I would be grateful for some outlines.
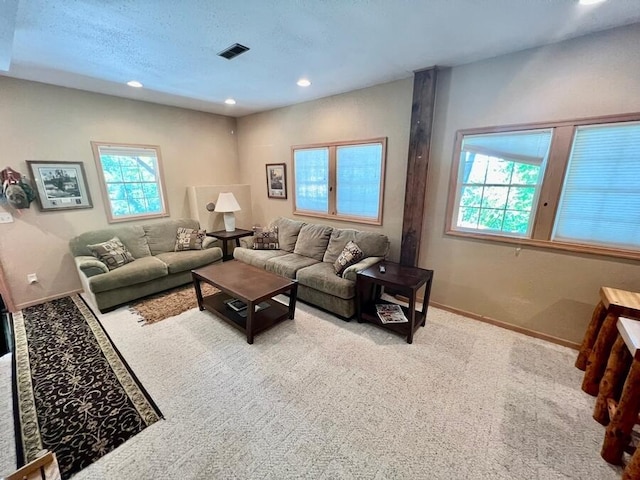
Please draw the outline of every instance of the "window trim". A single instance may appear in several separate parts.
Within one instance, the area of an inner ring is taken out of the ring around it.
[[[297,145],[291,146],[291,160],[293,168],[292,184],[293,208],[293,214],[298,215],[371,225],[382,225],[383,215],[386,166],[387,136],[369,139],[349,141],[342,141]],[[380,188],[378,202],[379,207],[378,212],[378,217],[374,219],[354,216],[342,215],[338,215],[336,209],[336,204],[337,192],[336,188],[337,178],[337,147],[345,146],[364,145],[369,144],[381,144]],[[295,150],[326,148],[329,150],[329,174],[328,185],[329,189],[328,204],[328,213],[320,213],[312,211],[297,209],[296,186],[296,173]]]
[[[445,216],[444,235],[521,246],[529,246],[585,254],[600,255],[625,259],[640,260],[640,251],[551,240],[552,232],[562,191],[563,184],[576,129],[581,126],[640,121],[640,112],[582,118],[550,122],[542,122],[464,129],[456,131],[451,167]],[[549,156],[539,195],[538,206],[534,216],[531,238],[454,230],[452,223],[457,192],[457,185],[460,162],[460,154],[464,135],[499,133],[549,128],[554,130],[550,147]]]
[[[105,142],[91,141],[92,150],[97,169],[102,197],[108,223],[117,223],[147,219],[161,218],[170,216],[165,183],[163,165],[160,148],[158,145]],[[150,149],[155,151],[159,177],[159,189],[163,208],[161,213],[135,215],[131,215],[126,217],[114,217],[107,189],[107,185],[102,166],[99,149],[101,147],[112,147]]]

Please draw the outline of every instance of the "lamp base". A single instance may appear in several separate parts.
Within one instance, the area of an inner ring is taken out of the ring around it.
[[[231,232],[235,231],[235,214],[232,212],[224,212],[223,215],[225,227],[226,232]]]

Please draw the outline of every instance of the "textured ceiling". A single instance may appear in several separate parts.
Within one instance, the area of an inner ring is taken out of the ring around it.
[[[0,0],[0,75],[234,116],[275,108],[411,76],[414,70],[434,66],[453,66],[640,21],[640,0],[612,0],[595,6],[581,6],[573,0],[196,0]],[[252,49],[233,60],[223,59],[216,54],[236,41]],[[308,88],[298,87],[295,82],[304,75],[314,83]],[[133,79],[143,82],[144,89],[134,89],[124,84]],[[234,107],[222,103],[230,96],[238,101]]]

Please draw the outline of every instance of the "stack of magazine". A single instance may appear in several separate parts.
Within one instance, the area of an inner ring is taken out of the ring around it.
[[[396,323],[405,323],[409,321],[404,314],[402,309],[400,305],[392,304],[376,304],[376,308],[377,314],[383,324]]]
[[[247,304],[238,299],[230,298],[232,299],[225,300],[225,304],[231,309],[235,311],[239,316],[243,317],[247,317]],[[262,310],[269,307],[271,305],[267,302],[262,302],[255,306],[255,312]]]

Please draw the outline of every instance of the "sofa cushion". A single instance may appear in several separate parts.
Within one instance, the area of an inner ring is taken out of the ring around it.
[[[193,229],[189,228],[179,227],[177,231],[174,251],[201,250],[203,247],[203,243],[206,233],[204,230]]]
[[[199,229],[199,224],[196,220],[188,219],[179,219],[175,220],[165,220],[155,223],[142,225],[144,230],[148,246],[152,255],[156,255],[161,253],[174,251],[178,228],[182,228]]]
[[[114,270],[126,264],[134,261],[134,258],[127,248],[122,243],[118,237],[113,237],[113,238],[105,242],[87,245],[94,256],[107,266],[108,270]]]
[[[253,249],[258,250],[279,250],[278,233],[278,226],[272,226],[267,228],[261,227],[254,227],[253,244]]]
[[[282,256],[287,254],[287,252],[280,250],[254,250],[249,248],[237,247],[233,250],[233,255],[235,259],[247,264],[255,266],[262,269],[266,269],[266,262],[271,259],[277,257]]]
[[[363,252],[355,242],[349,241],[341,253],[338,258],[334,263],[334,270],[337,275],[341,275],[342,273],[347,267],[356,263],[363,257]]]
[[[153,280],[167,275],[168,271],[167,265],[156,257],[148,256],[136,260],[108,273],[96,275],[89,278],[89,284],[93,293],[105,292],[114,289],[133,285]]]
[[[81,234],[71,239],[69,243],[70,248],[74,256],[89,256],[93,254],[88,247],[89,244],[95,244],[107,241],[114,237],[118,237],[136,259],[151,255],[142,226],[127,225],[113,228],[89,231]]]
[[[332,227],[318,224],[305,224],[300,230],[293,253],[312,258],[322,262],[333,229]]]
[[[278,238],[279,248],[287,252],[294,252],[294,250],[300,229],[306,224],[304,222],[292,220],[284,217],[279,217],[272,221],[270,225],[278,227]]]
[[[266,261],[265,268],[268,271],[288,278],[295,279],[296,277],[296,273],[299,269],[319,262],[319,261],[309,257],[300,255],[294,253],[290,253],[284,255],[272,258]]]
[[[300,284],[321,292],[344,299],[350,299],[355,297],[355,282],[344,279],[336,275],[332,264],[325,262],[321,262],[310,266],[299,269],[296,277]]]
[[[158,254],[156,257],[167,265],[168,271],[171,274],[190,270],[204,266],[219,260],[222,258],[222,253],[220,248],[212,248],[204,250],[194,250],[175,252],[167,252]]]
[[[359,231],[350,229],[333,229],[330,240],[323,258],[324,262],[334,263],[345,247],[348,242],[352,241],[358,245],[363,252],[363,258],[374,256],[379,257],[384,257],[388,254],[389,248],[389,240],[385,235],[376,233]]]

